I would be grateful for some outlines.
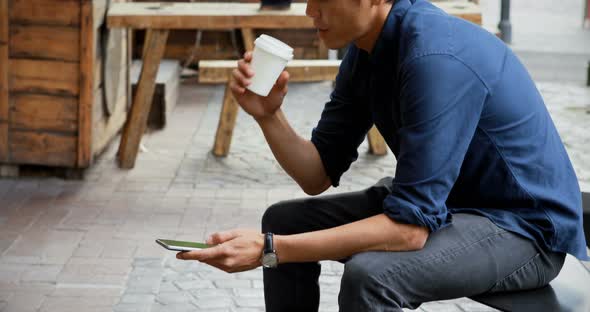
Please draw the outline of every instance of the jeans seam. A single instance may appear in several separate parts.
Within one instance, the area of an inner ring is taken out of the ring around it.
[[[532,257],[530,258],[522,264],[516,269],[502,278],[498,281],[493,284],[486,292],[489,292],[496,288],[499,285],[503,284],[510,277],[524,269],[527,265],[532,263],[535,267],[535,270],[540,281],[542,285],[542,280],[538,266],[534,260],[541,255],[537,253]]]

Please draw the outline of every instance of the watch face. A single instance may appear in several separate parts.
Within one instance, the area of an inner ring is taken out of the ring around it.
[[[268,253],[264,255],[262,261],[263,266],[267,268],[273,268],[277,266],[277,257],[275,253]]]

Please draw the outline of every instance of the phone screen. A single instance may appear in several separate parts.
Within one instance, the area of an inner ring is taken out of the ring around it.
[[[169,249],[176,250],[182,250],[201,249],[212,247],[204,243],[194,242],[182,241],[163,239],[157,239],[156,242],[157,242],[165,247]]]

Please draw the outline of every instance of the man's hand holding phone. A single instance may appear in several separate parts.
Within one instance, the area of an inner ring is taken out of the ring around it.
[[[210,265],[229,273],[240,272],[253,269],[261,265],[261,258],[264,246],[264,235],[259,231],[251,229],[236,229],[212,234],[206,241],[208,248],[180,252],[176,255],[177,259],[186,260],[196,260]]]

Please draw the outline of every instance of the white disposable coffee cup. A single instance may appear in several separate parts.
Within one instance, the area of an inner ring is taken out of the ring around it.
[[[260,96],[267,96],[274,85],[276,81],[288,62],[293,59],[293,48],[277,39],[267,35],[263,34],[254,41],[255,46],[252,57],[251,65],[254,75],[251,80],[251,84],[246,88]]]

